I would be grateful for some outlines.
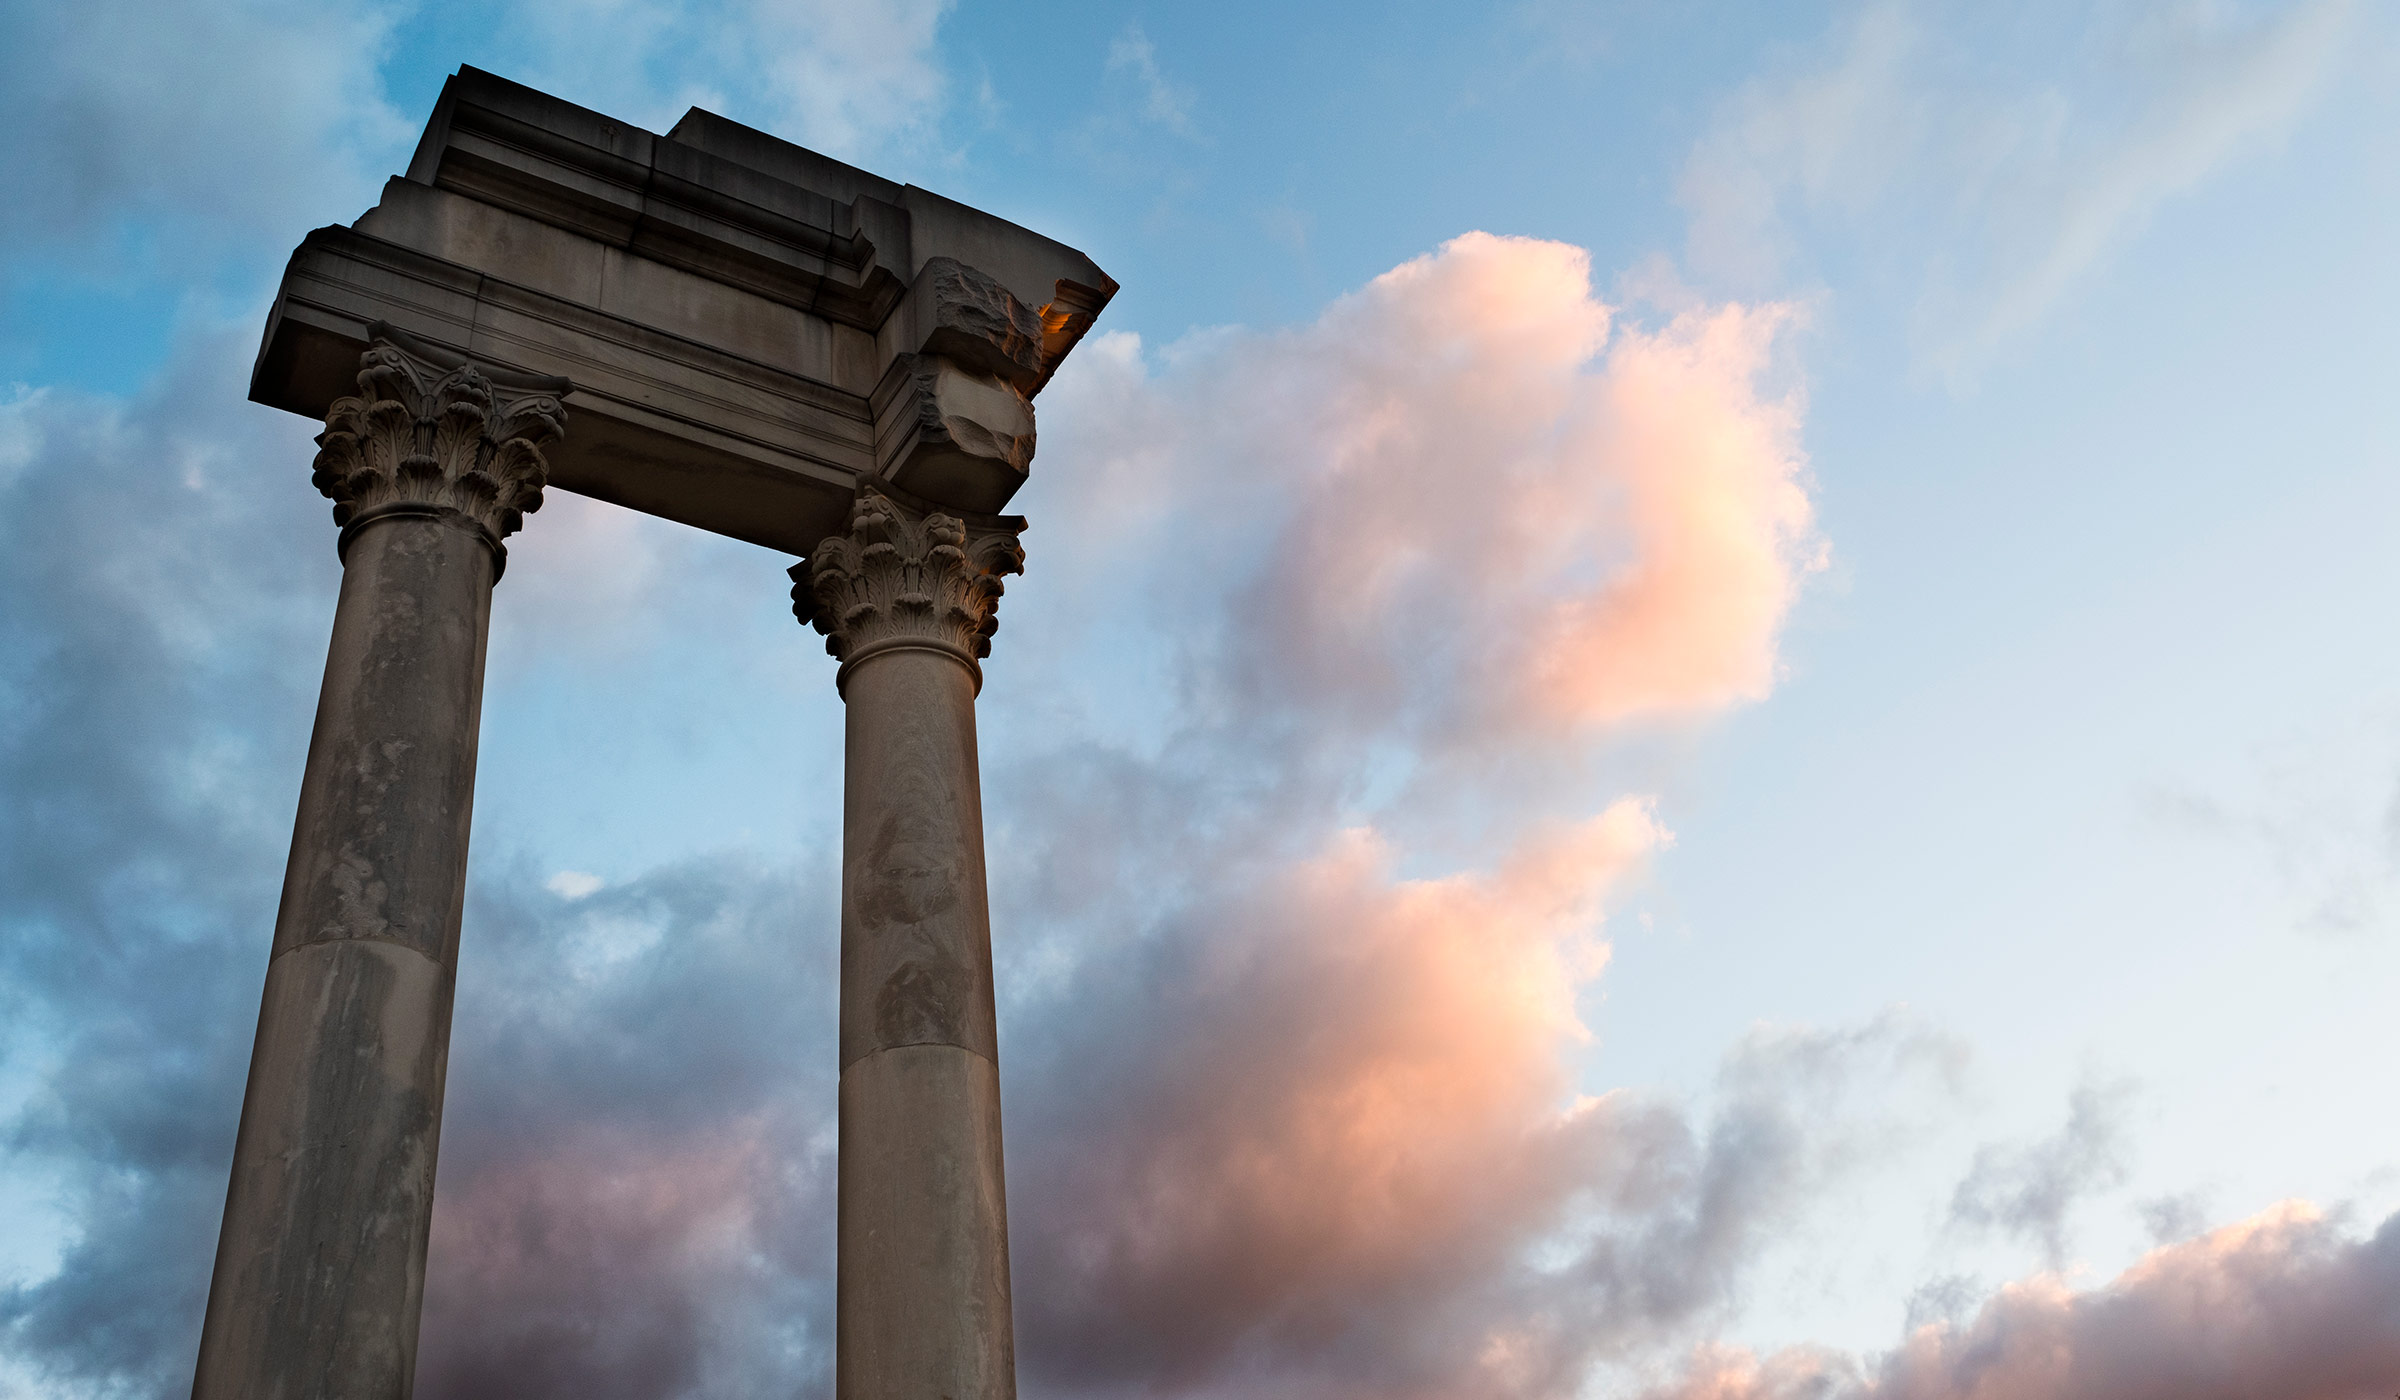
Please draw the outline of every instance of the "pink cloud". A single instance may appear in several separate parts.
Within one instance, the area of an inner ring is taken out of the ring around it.
[[[1606,397],[1592,416],[1589,455],[1618,465],[1622,495],[1586,503],[1586,510],[1622,509],[1630,542],[1627,562],[1590,589],[1566,590],[1528,637],[1522,686],[1535,713],[1568,722],[1605,723],[1639,715],[1715,709],[1765,698],[1776,677],[1776,641],[1802,574],[1822,561],[1798,453],[1799,413],[1795,403],[1760,399],[1754,388],[1787,311],[1733,306],[1681,316],[1659,333],[1623,335],[1609,356]]]
[[[1168,1326],[1185,1310],[1249,1309],[1258,1323],[1354,1298],[1436,1262],[1505,1246],[1517,1228],[1493,1228],[1505,1217],[1554,1209],[1589,1150],[1594,1114],[1576,1107],[1562,1049],[1586,1035],[1574,1009],[1578,989],[1599,972],[1606,951],[1591,937],[1605,894],[1665,838],[1646,808],[1628,801],[1579,826],[1543,834],[1501,872],[1426,880],[1394,879],[1389,850],[1369,832],[1346,832],[1318,855],[1290,866],[1212,921],[1166,1011],[1183,1043],[1154,1064],[1166,1079],[1141,1091],[1161,1117],[1080,1145],[1071,1162],[1027,1192],[1071,1273],[1085,1319],[1119,1325],[1130,1312]]]
[[[1231,571],[1225,637],[1205,663],[1237,692],[1229,702],[1267,714],[1300,714],[1440,749],[1553,743],[1636,719],[1699,715],[1763,697],[1776,678],[1778,633],[1804,575],[1823,558],[1806,481],[1798,398],[1766,387],[1790,308],[1723,306],[1688,311],[1655,328],[1635,327],[1592,293],[1588,254],[1565,244],[1470,233],[1382,275],[1304,327],[1278,333],[1216,332],[1169,350],[1164,373],[1145,378],[1131,340],[1120,337],[1080,376],[1071,364],[1044,407],[1067,426],[1045,448],[1052,493],[1072,514],[1111,502],[1117,529],[1130,519],[1171,530],[1175,558]]]
[[[1046,393],[1028,581],[1008,595],[994,694],[1039,676],[1104,697],[1138,737],[1121,751],[1073,722],[1023,741],[994,726],[992,800],[1020,1354],[1029,1390],[1348,1397],[1535,1396],[1571,1391],[1595,1361],[1684,1327],[1722,1303],[1759,1235],[1786,1210],[1836,1126],[1800,1120],[1820,1079],[1905,1075],[1906,1034],[1762,1040],[1735,1053],[1715,1119],[1581,1083],[1582,1001],[1605,969],[1607,908],[1670,838],[1648,799],[1563,783],[1540,803],[1483,753],[1538,754],[1569,766],[1636,720],[1697,718],[1768,691],[1783,617],[1817,553],[1794,400],[1765,390],[1784,310],[1710,307],[1643,329],[1592,294],[1588,255],[1567,245],[1471,233],[1376,279],[1299,329],[1200,335],[1147,362],[1130,336],[1096,339]],[[609,1369],[571,1359],[627,1346],[622,1393],[709,1393],[740,1308],[761,1287],[821,1288],[825,1265],[780,1199],[823,1200],[823,1176],[766,1169],[823,1125],[782,1079],[740,1070],[706,1115],[681,1110],[699,1078],[609,1058],[629,1038],[737,1059],[723,1029],[637,987],[734,946],[711,909],[752,907],[708,883],[655,945],[568,988],[528,961],[520,1000],[580,1051],[537,1068],[585,1105],[569,1114],[516,1080],[489,1080],[486,1134],[445,1186],[427,1320],[427,1395],[588,1393]],[[561,620],[639,584],[649,541],[587,514],[560,532]],[[1410,800],[1357,801],[1391,753],[1459,776],[1423,790],[1441,805],[1491,804],[1467,851],[1421,842]],[[1146,691],[1124,659],[1146,645],[1177,680]],[[637,880],[573,907],[632,908],[648,897]],[[621,1120],[618,1140],[577,1127],[580,1114]],[[523,945],[574,944],[566,924]]]
[[[1790,1351],[1763,1358],[1729,1349],[1703,1353],[1680,1384],[1651,1394],[1655,1400],[2219,1400],[2380,1400],[2400,1383],[2400,1216],[2361,1241],[2308,1203],[2292,1201],[2194,1239],[2156,1249],[2103,1288],[2079,1293],[2051,1274],[2005,1286],[1968,1322],[1924,1325],[1872,1365],[1824,1351]]]
[[[705,1374],[709,1312],[745,1272],[776,1199],[790,1191],[757,1124],[733,1124],[674,1143],[600,1127],[540,1143],[538,1153],[510,1156],[445,1181],[423,1333],[418,1393],[457,1397],[507,1393],[636,1396],[687,1393]]]

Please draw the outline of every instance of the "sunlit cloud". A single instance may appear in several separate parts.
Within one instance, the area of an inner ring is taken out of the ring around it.
[[[1154,381],[1131,340],[1102,341],[1088,375],[1063,375],[1050,400],[1072,436],[1045,466],[1079,533],[1232,567],[1231,614],[1191,632],[1194,681],[1263,724],[1298,724],[1316,745],[1407,744],[1427,762],[1475,750],[1603,741],[1625,720],[1698,717],[1765,696],[1777,674],[1777,637],[1803,577],[1822,560],[1799,438],[1802,403],[1773,373],[1777,339],[1792,319],[1784,307],[1699,306],[1653,328],[1632,324],[1593,294],[1587,255],[1566,245],[1472,233],[1378,278],[1306,327],[1276,334],[1218,332],[1166,350]]]
[[[1919,1326],[1893,1350],[1872,1360],[1807,1349],[1767,1355],[1720,1349],[1700,1354],[1679,1383],[1651,1392],[1647,1400],[2186,1400],[2190,1396],[2237,1395],[2252,1400],[2363,1400],[2388,1392],[2400,1355],[2400,1217],[2363,1239],[2306,1202],[2286,1202],[2202,1236],[2152,1251],[2104,1287],[2081,1292],[2054,1274],[2004,1286],[1966,1321]]]

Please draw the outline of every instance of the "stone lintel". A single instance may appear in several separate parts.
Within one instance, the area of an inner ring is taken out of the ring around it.
[[[369,325],[380,321],[502,372],[566,377],[575,430],[549,452],[551,485],[801,555],[843,526],[858,480],[877,476],[958,511],[996,511],[1024,480],[1033,444],[1031,401],[1117,289],[1082,253],[978,210],[863,171],[695,108],[663,137],[468,67],[449,80],[409,169],[355,225],[315,230],[292,256],[252,379],[252,399],[315,418],[352,387]]]

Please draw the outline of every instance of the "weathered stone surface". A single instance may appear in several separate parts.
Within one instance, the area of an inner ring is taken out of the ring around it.
[[[252,381],[254,400],[318,417],[346,393],[373,323],[476,359],[489,373],[566,376],[578,430],[549,453],[549,484],[800,555],[840,525],[858,480],[881,475],[957,510],[997,510],[1024,479],[1030,403],[1116,288],[1084,254],[988,214],[860,170],[695,109],[663,137],[467,67],[451,79],[409,169],[355,225],[315,230],[293,254]],[[897,417],[946,429],[914,465],[878,453],[880,415],[870,404],[903,357],[950,358],[972,377],[1011,385],[1016,400],[944,391],[930,410],[903,404]]]
[[[840,1057],[845,1066],[878,1049],[917,1044],[952,1044],[996,1060],[997,1052],[971,677],[954,660],[924,649],[875,653],[852,671],[847,686]]]
[[[845,1400],[1013,1400],[1013,1334],[997,1067],[979,1054],[947,1044],[920,1044],[878,1051],[844,1069],[840,1091],[836,1397]]]
[[[860,490],[847,531],[823,541],[795,574],[795,612],[826,634],[846,702],[841,958],[837,1400],[1013,1400],[1014,1380],[992,966],[974,707],[1004,575],[1022,568],[1015,518],[963,518],[911,506],[873,487]]]
[[[270,965],[195,1380],[195,1399],[308,1400],[334,1396],[406,1400],[411,1390],[431,1212],[453,988],[452,967],[398,944],[370,937],[305,944],[278,955]]]
[[[343,531],[344,573],[273,945],[195,1381],[195,1400],[408,1397],[420,1311],[467,858],[491,590],[503,555],[492,518],[525,502],[466,480],[477,471],[511,477],[490,429],[516,420],[491,415],[471,369],[391,362],[394,351],[367,369],[424,391],[414,408],[396,399],[345,412],[335,467],[361,449],[431,494],[392,499],[385,469]],[[400,445],[428,442],[431,464],[400,471]],[[347,489],[363,469],[352,466],[329,493]],[[435,427],[427,439],[420,412],[430,403]]]
[[[277,929],[276,952],[328,939],[381,938],[440,961],[452,955],[463,897],[494,554],[476,527],[462,520],[387,514],[365,523],[350,539]]]
[[[1014,1379],[994,1001],[974,717],[974,679],[947,642],[933,648],[903,644],[865,653],[845,666],[847,713],[842,931],[837,1400],[1012,1400]]]
[[[1040,385],[1043,368],[1043,324],[1038,314],[1018,301],[996,280],[949,257],[928,258],[919,275],[913,306],[921,321],[916,338],[925,354],[946,357],[968,370],[1006,380],[1028,394]]]
[[[958,510],[986,514],[999,510],[1026,479],[1037,440],[1032,406],[1017,388],[1004,379],[976,373],[950,360],[932,355],[901,356],[871,401],[876,413],[876,460],[883,479],[919,498],[939,501]]]
[[[499,380],[472,364],[378,326],[357,374],[361,395],[339,399],[330,407],[312,480],[334,504],[334,520],[341,526],[395,503],[436,507],[463,513],[498,540],[518,530],[523,514],[539,509],[547,469],[540,447],[563,432],[565,413],[559,398],[570,389],[565,379]]]

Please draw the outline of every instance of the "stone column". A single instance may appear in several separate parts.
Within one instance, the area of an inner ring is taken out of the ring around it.
[[[502,541],[539,502],[547,470],[539,446],[563,431],[565,381],[501,376],[379,327],[358,371],[359,395],[331,406],[313,481],[333,501],[344,570],[262,1003],[193,1390],[196,1400],[408,1400],[412,1386],[463,897],[491,592],[506,558]]]
[[[1020,518],[942,515],[873,486],[860,491],[846,533],[828,538],[794,574],[795,613],[827,635],[847,713],[841,944],[836,1400],[1014,1400],[1013,1349],[991,959],[974,710],[1004,575],[1021,570]]]

